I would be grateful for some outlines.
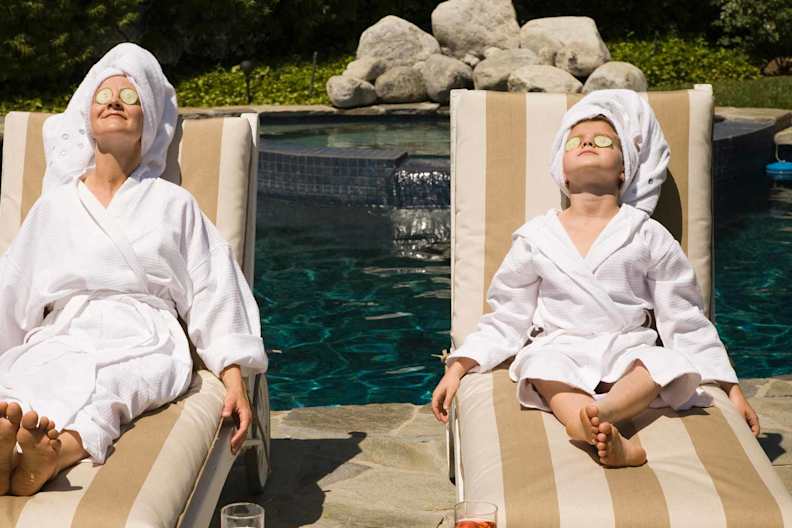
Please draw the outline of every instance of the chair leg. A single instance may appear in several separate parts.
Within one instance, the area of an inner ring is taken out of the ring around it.
[[[271,470],[270,461],[270,410],[267,379],[262,373],[255,377],[251,390],[250,399],[254,417],[250,437],[245,443],[244,461],[246,470],[249,492],[254,495],[261,493],[268,479]]]

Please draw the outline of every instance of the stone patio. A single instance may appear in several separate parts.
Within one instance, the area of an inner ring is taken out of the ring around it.
[[[455,489],[447,477],[444,428],[436,422],[428,407],[404,404],[305,408],[272,413],[272,446],[273,472],[264,494],[250,497],[246,492],[244,466],[235,465],[220,498],[220,505],[241,501],[255,501],[267,510],[267,528],[288,528],[306,526],[329,528],[345,527],[356,528],[393,527],[436,528],[450,511],[455,501]],[[792,375],[775,378],[742,380],[742,386],[759,415],[763,432],[759,441],[788,489],[792,493]],[[220,527],[217,513],[212,526]]]

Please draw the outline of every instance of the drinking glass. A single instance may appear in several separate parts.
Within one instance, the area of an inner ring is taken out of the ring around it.
[[[221,510],[221,528],[265,528],[265,510],[260,506],[253,503],[242,502],[240,503],[235,503],[224,506]]]
[[[488,502],[478,501],[464,501],[455,505],[454,518],[455,524],[455,528],[496,528],[497,512],[497,505]]]

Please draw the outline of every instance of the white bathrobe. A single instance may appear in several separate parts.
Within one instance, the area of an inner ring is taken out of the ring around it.
[[[229,364],[240,364],[245,375],[267,369],[267,359],[261,339],[258,308],[228,245],[201,212],[194,198],[185,190],[160,178],[140,178],[134,173],[121,185],[106,210],[79,179],[51,189],[36,202],[7,253],[0,260],[0,400],[19,402],[25,410],[32,409],[53,419],[58,429],[77,430],[94,462],[102,463],[113,440],[120,435],[120,425],[179,396],[190,385],[192,366],[188,343],[177,317],[181,316],[199,356],[216,375]]]
[[[713,381],[738,382],[714,325],[705,317],[693,270],[680,246],[665,228],[642,211],[625,203],[597,238],[585,258],[580,255],[559,220],[557,209],[530,221],[515,232],[512,247],[493,278],[487,299],[493,311],[483,316],[478,326],[450,356],[449,361],[465,356],[479,363],[478,371],[487,371],[516,354],[509,372],[517,383],[518,399],[526,407],[550,410],[529,381],[535,379],[560,381],[594,396],[599,382],[615,382],[639,359],[662,389],[655,406],[667,405],[677,409],[710,404],[705,392],[696,389],[701,383]],[[656,346],[657,332],[644,326],[648,311],[653,309],[663,346]],[[530,342],[531,330],[539,328],[543,331]]]

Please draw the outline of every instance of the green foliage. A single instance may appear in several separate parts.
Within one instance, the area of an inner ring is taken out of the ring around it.
[[[330,104],[326,94],[325,84],[331,76],[340,74],[348,62],[352,60],[353,56],[340,56],[317,63],[313,89],[311,93],[312,61],[296,58],[291,61],[259,65],[251,73],[251,92],[253,104]],[[238,65],[230,68],[218,68],[176,83],[176,88],[180,106],[205,106],[242,105],[246,104],[245,78]]]
[[[124,32],[137,22],[137,10],[142,0],[123,0],[97,1],[63,0],[56,2],[48,2],[37,0],[5,0],[0,7],[0,85],[10,81],[24,84],[35,80],[42,84],[56,80],[71,79],[75,71],[84,67],[113,43],[123,40]]]
[[[758,107],[788,109],[792,109],[792,76],[773,76],[754,80],[742,81],[723,81],[714,83],[713,88],[716,104],[722,106],[751,107]]]
[[[677,86],[688,83],[708,83],[721,80],[742,80],[759,78],[760,70],[751,63],[746,53],[740,50],[723,48],[711,46],[701,37],[690,40],[686,40],[676,36],[669,36],[661,39],[612,42],[608,44],[613,60],[632,63],[642,70],[646,76],[651,90],[671,86]]]
[[[719,41],[723,45],[742,48],[765,60],[779,57],[788,58],[788,67],[792,68],[792,4],[787,0],[763,0],[758,2],[754,0],[715,0],[720,7],[720,17],[714,24],[724,32]]]

